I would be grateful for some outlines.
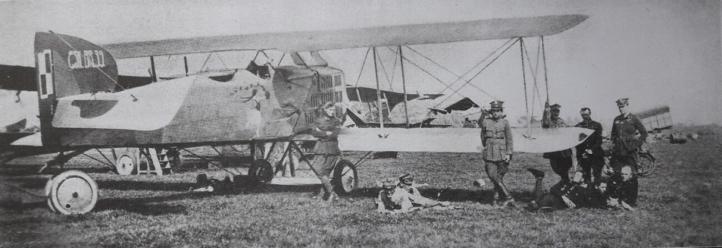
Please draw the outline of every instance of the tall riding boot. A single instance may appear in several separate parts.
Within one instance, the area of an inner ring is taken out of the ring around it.
[[[502,179],[498,181],[499,188],[501,191],[500,195],[503,195],[503,200],[502,206],[504,206],[513,205],[514,200],[510,192],[507,188],[503,181],[503,179]]]
[[[334,192],[332,183],[328,176],[321,176],[320,179],[324,188],[326,192],[323,199],[329,202],[333,201],[338,199],[338,195]]]

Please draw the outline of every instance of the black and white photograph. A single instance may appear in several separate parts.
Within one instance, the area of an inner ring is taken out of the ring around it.
[[[721,0],[609,0],[491,0],[487,1],[397,0],[263,0],[0,0],[0,247],[713,247],[722,245],[722,37]]]

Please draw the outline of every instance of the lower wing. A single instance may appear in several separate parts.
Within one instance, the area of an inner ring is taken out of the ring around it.
[[[480,129],[476,128],[413,128],[409,129],[401,128],[346,128],[339,135],[339,145],[342,150],[351,151],[388,151],[411,152],[450,152],[469,153],[480,152],[483,148],[480,138]],[[594,131],[590,129],[570,127],[566,128],[545,129],[537,128],[530,129],[522,128],[513,128],[512,133],[515,152],[540,153],[564,150],[574,147],[582,142]]]

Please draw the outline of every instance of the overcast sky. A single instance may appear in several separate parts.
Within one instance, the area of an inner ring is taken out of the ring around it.
[[[722,83],[720,1],[427,1],[156,1],[113,1],[84,2],[44,2],[38,1],[0,2],[0,64],[32,65],[33,32],[51,30],[84,38],[95,43],[105,43],[214,35],[348,28],[413,23],[443,22],[501,17],[518,17],[557,14],[586,14],[589,19],[569,30],[545,39],[549,73],[550,99],[563,105],[562,115],[576,117],[579,107],[590,106],[598,119],[607,120],[617,114],[614,100],[620,97],[631,97],[632,109],[640,110],[659,105],[670,105],[675,122],[700,123],[722,123]],[[486,105],[492,96],[505,100],[511,119],[523,115],[525,111],[519,51],[516,46],[471,82],[489,93],[485,94],[470,86],[458,91]],[[461,75],[505,41],[482,41],[451,44],[415,46],[411,47]],[[351,49],[324,52],[331,65],[344,69],[347,83],[355,83],[366,49]],[[411,65],[407,65],[408,90],[435,93],[445,88]],[[389,77],[395,77],[390,87],[400,91],[399,74],[392,71],[394,60],[388,49],[380,49]],[[415,60],[445,80],[452,80],[453,76],[427,63],[417,56]],[[367,86],[375,85],[368,64],[359,84]],[[536,56],[537,39],[528,39],[529,55]],[[544,98],[544,85],[539,81],[539,91]],[[195,59],[191,63],[198,66],[203,59]],[[225,54],[226,61],[236,59]],[[121,67],[121,71],[138,71]],[[539,99],[534,106],[538,114]],[[536,90],[529,90],[530,99]]]

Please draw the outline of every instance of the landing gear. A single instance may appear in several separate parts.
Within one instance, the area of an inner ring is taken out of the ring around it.
[[[137,148],[123,148],[121,149],[117,149],[117,158],[115,162],[115,166],[116,172],[120,175],[132,175],[137,173],[137,170],[139,158],[139,152]]]
[[[343,159],[336,164],[333,172],[333,176],[332,183],[336,192],[340,195],[345,195],[349,194],[358,187],[358,177],[357,170],[354,164],[347,160]]]
[[[95,206],[98,200],[98,187],[95,181],[86,174],[80,171],[74,170],[70,170],[62,173],[50,179],[46,185],[46,191],[48,198],[47,202],[51,210],[65,215],[82,214],[90,212]]]

